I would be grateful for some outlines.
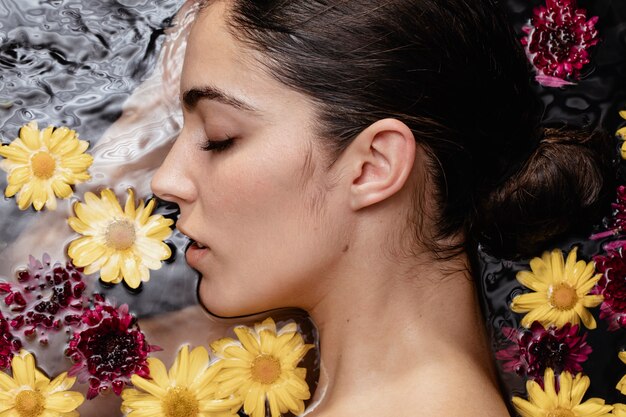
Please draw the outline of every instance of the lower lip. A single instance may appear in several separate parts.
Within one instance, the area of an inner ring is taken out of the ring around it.
[[[207,248],[201,248],[192,243],[188,248],[185,254],[186,260],[189,265],[197,270],[197,267],[201,261],[208,253],[209,249]]]

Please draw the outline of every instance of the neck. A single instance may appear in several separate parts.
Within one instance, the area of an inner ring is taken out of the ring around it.
[[[404,381],[409,385],[421,368],[431,368],[439,362],[445,367],[454,358],[472,362],[483,373],[491,376],[484,332],[473,284],[466,267],[466,259],[455,260],[461,266],[454,272],[441,271],[443,263],[425,257],[409,267],[387,259],[369,259],[365,263],[361,255],[358,262],[350,262],[338,276],[338,290],[333,290],[308,311],[320,330],[321,370],[320,384],[314,398],[320,409],[343,408],[342,399],[375,398],[382,392],[391,392]]]

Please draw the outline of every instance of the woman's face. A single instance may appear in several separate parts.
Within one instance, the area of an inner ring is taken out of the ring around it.
[[[202,302],[214,315],[229,316],[247,314],[283,307],[308,308],[325,293],[335,264],[345,245],[348,205],[336,186],[331,189],[327,185],[339,174],[325,169],[326,161],[313,135],[314,114],[312,105],[304,96],[288,88],[265,73],[255,59],[255,52],[246,49],[231,36],[224,20],[225,2],[217,2],[200,13],[189,37],[181,83],[181,91],[184,110],[184,128],[152,182],[153,191],[163,199],[175,202],[180,206],[179,230],[194,240],[186,255],[189,264],[202,274],[199,291]],[[343,219],[340,224],[332,219]]]

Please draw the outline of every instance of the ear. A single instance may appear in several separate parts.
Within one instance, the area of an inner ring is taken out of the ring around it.
[[[403,122],[395,119],[383,119],[374,123],[360,133],[350,145],[348,149],[347,161],[352,182],[350,188],[350,205],[353,210],[358,210],[380,202],[392,196],[402,189],[409,178],[412,171],[415,159],[416,145],[413,133]]]

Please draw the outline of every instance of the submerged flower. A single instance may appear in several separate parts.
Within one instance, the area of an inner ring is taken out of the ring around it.
[[[83,395],[78,392],[68,391],[74,384],[75,378],[70,377],[64,372],[51,381],[36,368],[33,356],[23,350],[20,355],[13,358],[12,363],[12,377],[0,372],[0,415],[8,417],[74,417],[79,415],[75,410],[85,401]]]
[[[6,305],[10,307],[11,314],[8,318],[12,329],[21,333],[28,338],[38,337],[41,344],[47,343],[51,331],[70,330],[80,322],[80,317],[88,299],[84,295],[86,288],[83,274],[69,262],[64,265],[58,262],[53,264],[49,255],[44,253],[41,262],[31,255],[27,267],[17,272],[17,283],[6,283],[0,282],[0,294],[6,294],[4,301]]]
[[[521,41],[525,47],[526,53],[537,73],[536,80],[544,86],[555,87],[572,84],[571,80],[577,80],[584,65],[590,62],[588,49],[599,42],[598,33],[595,27],[598,17],[593,17],[587,21],[586,10],[577,8],[576,0],[547,0],[545,6],[541,5],[535,8],[530,23],[522,28],[526,35]]]
[[[619,249],[610,251],[605,255],[593,257],[598,271],[603,274],[593,292],[602,295],[604,299],[600,307],[600,318],[608,320],[608,329],[614,331],[622,328],[626,328],[626,259],[623,248],[617,248]]]
[[[565,264],[561,250],[556,249],[551,252],[544,252],[541,258],[533,258],[530,262],[531,271],[521,271],[517,273],[517,280],[523,285],[535,291],[517,296],[511,301],[511,310],[517,313],[527,312],[520,323],[527,328],[535,321],[539,321],[545,326],[553,325],[561,327],[568,323],[579,325],[581,320],[588,329],[594,329],[596,325],[595,319],[587,309],[599,305],[604,298],[600,295],[588,293],[600,278],[600,274],[594,275],[594,262],[576,261],[576,247],[570,251]]]
[[[547,330],[540,322],[533,322],[529,329],[519,329],[506,328],[502,331],[508,339],[515,344],[496,352],[496,358],[505,362],[502,369],[507,372],[514,372],[521,376],[526,376],[536,380],[541,380],[546,369],[550,368],[558,373],[565,371],[572,373],[578,373],[582,371],[581,364],[586,361],[592,350],[586,341],[586,333],[581,336],[577,335],[579,326],[566,323],[560,330],[551,325]]]
[[[89,146],[88,142],[78,139],[76,132],[66,127],[55,128],[51,126],[40,131],[36,122],[31,122],[20,129],[19,137],[9,144],[0,147],[0,156],[7,158],[0,163],[0,167],[8,173],[8,185],[5,191],[5,196],[11,197],[17,194],[17,202],[20,209],[24,210],[32,204],[35,210],[41,210],[44,206],[53,211],[57,205],[56,198],[68,199],[73,193],[71,186],[88,180],[90,176],[87,170],[93,162],[93,157],[84,153]]]
[[[100,271],[101,280],[111,283],[118,283],[124,280],[132,288],[137,288],[141,283],[149,280],[149,270],[161,269],[161,262],[171,256],[171,249],[163,241],[171,235],[173,221],[160,215],[151,215],[155,205],[154,198],[145,207],[142,200],[136,207],[134,193],[130,188],[124,210],[111,189],[104,189],[100,198],[89,192],[85,194],[85,203],[75,203],[74,208],[76,216],[68,219],[69,226],[83,236],[71,242],[67,251],[76,266],[85,267],[85,273],[89,274]]]
[[[592,417],[610,417],[610,413],[613,407],[600,398],[593,398],[581,403],[583,397],[590,384],[589,378],[579,373],[573,378],[569,372],[560,373],[559,381],[559,389],[557,394],[555,376],[553,369],[547,368],[544,375],[544,389],[536,381],[527,381],[526,386],[529,397],[528,401],[516,396],[512,400],[513,405],[521,417],[575,417],[579,416]]]
[[[116,308],[106,303],[101,296],[96,295],[94,308],[85,311],[82,317],[83,329],[74,333],[65,354],[75,361],[68,375],[77,376],[81,382],[89,382],[88,399],[93,398],[103,391],[112,389],[118,396],[134,374],[146,377],[150,376],[147,364],[147,357],[149,352],[160,349],[147,343],[144,336],[136,322],[135,317],[128,313],[128,307],[124,305]]]
[[[305,380],[306,369],[296,367],[313,345],[305,344],[303,338],[297,331],[296,323],[288,323],[278,331],[273,320],[269,318],[255,325],[254,329],[244,326],[238,326],[234,329],[239,341],[229,338],[224,338],[212,343],[211,348],[221,360],[221,367],[215,379],[221,384],[217,395],[226,395],[233,394],[241,397],[245,414],[254,417],[265,417],[266,399],[269,403],[272,417],[276,417],[288,412],[298,415],[304,413],[304,401],[310,398],[309,388]]]
[[[626,186],[621,185],[616,188],[616,200],[611,204],[612,212],[610,216],[606,220],[607,230],[605,231],[593,234],[590,238],[593,240],[603,239],[604,238],[618,236],[626,230]],[[626,240],[618,240],[607,243],[602,247],[606,250],[611,250],[626,246]]]
[[[236,417],[241,404],[240,400],[236,398],[220,399],[215,396],[218,387],[214,380],[216,374],[219,368],[218,364],[209,365],[209,358],[207,350],[202,347],[197,347],[189,353],[188,347],[184,345],[180,350],[174,364],[168,373],[163,363],[155,358],[148,358],[151,379],[147,379],[137,375],[132,377],[132,383],[138,389],[125,389],[122,394],[122,411],[130,416],[173,417]]]
[[[16,352],[20,350],[21,346],[21,342],[17,339],[14,338],[10,330],[9,325],[7,321],[0,311],[0,370],[6,369],[10,366],[11,360]]]

